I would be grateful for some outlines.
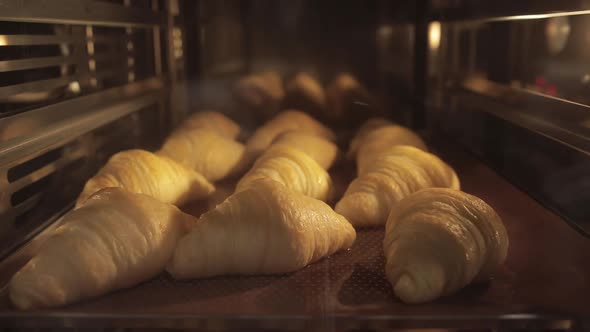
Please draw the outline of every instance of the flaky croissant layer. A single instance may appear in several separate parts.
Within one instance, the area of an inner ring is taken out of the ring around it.
[[[332,181],[329,174],[313,159],[305,153],[289,146],[278,145],[272,147],[259,157],[249,172],[245,174],[236,186],[236,191],[241,191],[247,188],[255,181],[262,178],[267,178],[272,179],[280,183],[290,190],[324,201],[328,201],[331,197],[333,190]]]
[[[216,189],[201,174],[189,169],[173,160],[144,150],[135,149],[119,152],[112,156],[106,164],[97,174],[87,181],[76,203],[77,207],[84,203],[88,197],[103,188],[114,187],[121,188],[133,193],[146,194],[163,202],[178,205],[190,201],[204,198],[210,195]]]
[[[162,147],[156,154],[168,157],[201,174],[209,181],[217,181],[230,176],[238,174],[244,170],[249,163],[246,159],[245,148],[243,144],[228,138],[224,137],[209,129],[198,128],[196,129],[180,129],[175,131],[167,138]]]
[[[61,224],[47,241],[43,243],[38,253],[12,277],[9,286],[9,297],[18,309],[29,309],[60,306],[101,295],[114,290],[133,286],[158,274],[163,271],[173,252],[180,237],[187,233],[195,219],[181,212],[175,207],[145,195],[129,193],[119,188],[107,188],[91,196],[81,207],[66,214]]]
[[[179,243],[168,269],[172,276],[179,279],[207,277],[222,275],[233,275],[272,274],[292,272],[335,252],[350,247],[356,238],[356,232],[343,216],[336,213],[326,204],[320,201],[289,190],[282,185],[270,179],[262,179],[253,183],[245,190],[232,195],[224,202],[202,216],[192,230]]]
[[[358,178],[353,180],[340,200],[336,205],[335,210],[346,217],[355,227],[374,226],[385,224],[388,215],[399,201],[418,190],[433,187],[439,187],[459,189],[460,185],[457,175],[451,167],[434,155],[411,146],[393,146],[380,153]]]
[[[419,191],[399,202],[388,218],[383,246],[386,258],[386,274],[397,296],[403,301],[409,303],[419,303],[431,301],[441,296],[450,294],[462,288],[474,280],[486,279],[493,275],[505,261],[508,248],[508,235],[501,220],[492,208],[480,199],[476,197],[457,190],[441,188],[432,188]]]

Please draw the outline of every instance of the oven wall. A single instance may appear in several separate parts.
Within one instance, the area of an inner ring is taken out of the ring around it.
[[[5,1],[0,3],[0,260],[51,222],[71,206],[86,180],[117,151],[137,147],[154,149],[175,122],[182,116],[184,93],[179,82],[184,74],[183,33],[181,29],[178,3],[174,1],[145,0],[98,1],[80,0],[57,0],[53,1]]]
[[[430,13],[430,33],[436,24],[440,33],[439,47],[429,47],[428,69],[428,123],[433,134],[447,137],[473,153],[520,188],[560,215],[573,226],[586,234],[590,234],[590,149],[590,98],[590,69],[588,41],[588,29],[590,25],[590,3],[586,1],[557,2],[553,1],[496,1],[476,6],[467,1],[432,1]]]

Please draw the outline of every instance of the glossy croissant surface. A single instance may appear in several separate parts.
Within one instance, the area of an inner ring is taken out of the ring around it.
[[[501,220],[492,208],[479,198],[457,190],[440,188],[432,188],[419,191],[400,201],[388,218],[383,246],[386,258],[386,275],[396,294],[402,301],[409,303],[419,303],[431,301],[441,296],[453,293],[475,280],[486,279],[493,275],[506,260],[509,242],[507,232]]]
[[[327,170],[334,164],[338,157],[338,148],[336,144],[322,137],[309,133],[298,131],[289,131],[278,136],[272,144],[272,146],[288,146],[304,152],[312,158],[323,168]]]
[[[310,133],[327,139],[333,141],[335,140],[335,134],[328,128],[307,114],[300,111],[291,110],[282,112],[278,115],[257,129],[247,142],[246,146],[249,154],[254,158],[259,156],[268,148],[278,135],[290,131],[301,131]]]
[[[88,197],[101,189],[109,187],[118,187],[134,193],[145,194],[165,203],[180,205],[186,202],[204,198],[210,195],[216,189],[200,174],[187,168],[171,159],[143,150],[135,149],[120,152],[112,156],[103,168],[93,177],[87,181],[77,201],[76,206],[80,206]]]
[[[180,127],[184,129],[209,129],[226,138],[232,139],[236,139],[240,133],[241,129],[237,123],[222,113],[214,111],[200,111],[194,113],[184,120]]]
[[[372,163],[374,158],[379,155],[379,153],[392,146],[399,145],[406,145],[413,146],[422,150],[427,151],[426,145],[422,139],[416,133],[405,127],[397,125],[388,125],[379,127],[368,133],[363,140],[358,143],[357,162],[357,174],[362,174],[367,167]]]
[[[202,216],[190,233],[180,240],[168,269],[173,277],[179,279],[209,277],[221,275],[245,275],[285,273],[295,271],[326,256],[350,247],[356,238],[355,231],[345,218],[335,212],[326,204],[320,201],[292,191],[268,178],[255,182],[245,190],[232,195],[224,202]]]
[[[269,178],[274,180],[291,190],[319,200],[326,201],[330,199],[333,190],[331,178],[327,172],[312,158],[305,153],[297,149],[286,146],[278,146],[272,147],[260,157],[257,160],[249,171],[240,180],[236,187],[236,192],[242,191],[250,186],[259,179],[264,178]]]
[[[161,148],[157,153],[172,159],[201,174],[208,180],[213,182],[239,173],[245,169],[248,164],[244,145],[236,141],[219,135],[215,132],[208,129],[194,129],[192,130],[180,129],[171,134],[166,140]]]
[[[335,210],[344,216],[356,227],[384,225],[391,210],[400,200],[421,189],[436,187],[459,189],[460,185],[456,174],[452,168],[434,155],[411,146],[395,146],[382,152],[361,175],[352,181],[341,199],[336,205]]]
[[[68,213],[48,240],[42,244],[37,254],[13,276],[9,284],[8,291],[12,303],[18,308],[24,310],[59,306],[102,295],[110,291],[133,286],[162,272],[172,255],[178,240],[187,233],[196,219],[181,212],[175,207],[145,195],[130,193],[118,188],[107,188],[91,196],[83,206]]]

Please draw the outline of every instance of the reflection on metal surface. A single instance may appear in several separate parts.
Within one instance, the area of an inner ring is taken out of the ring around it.
[[[548,19],[545,26],[545,34],[549,51],[552,55],[556,55],[560,53],[566,46],[571,29],[570,23],[568,17],[554,17]]]
[[[21,0],[19,1],[0,1],[0,20],[8,21],[75,24],[92,24],[110,26],[138,26],[142,27],[158,25],[164,25],[166,17],[164,13],[144,9],[128,7],[102,1],[80,0],[57,0],[47,1]]]
[[[474,94],[470,98],[483,109],[515,124],[530,130],[568,146],[590,156],[590,131],[581,125],[588,117],[590,107],[585,105],[554,97],[525,89],[512,88],[480,78],[473,78],[463,81],[460,88]],[[484,96],[491,99],[483,99]]]
[[[490,17],[479,18],[473,19],[462,19],[454,21],[448,21],[450,22],[454,22],[462,24],[478,24],[492,22],[516,21],[529,20],[535,20],[552,18],[557,17],[575,16],[586,15],[590,15],[590,10],[579,10],[575,11],[566,11],[547,13],[534,14],[518,15],[513,15]]]
[[[0,168],[7,162],[19,159],[19,156],[27,155],[48,145],[75,137],[156,102],[163,97],[164,88],[162,76],[144,81],[137,82],[44,107],[9,118],[0,119]],[[13,130],[20,127],[21,131]],[[24,127],[20,124],[26,124]]]
[[[441,23],[438,21],[432,21],[434,22],[430,22],[428,35],[429,47],[431,51],[435,51],[439,49],[441,37]]]

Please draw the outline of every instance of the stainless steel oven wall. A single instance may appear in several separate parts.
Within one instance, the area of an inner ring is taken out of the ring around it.
[[[72,0],[35,1],[0,1],[0,257],[6,254],[53,220],[71,204],[85,180],[116,151],[134,147],[155,148],[170,127],[181,115],[184,97],[182,85],[176,83],[182,79],[184,58],[182,30],[178,27],[178,4],[174,1],[144,0],[104,1]]]
[[[449,136],[462,144],[522,189],[561,215],[575,227],[589,235],[590,229],[590,98],[590,68],[589,55],[590,1],[557,2],[543,1],[495,2],[474,6],[469,1],[433,1],[429,29],[429,99],[429,124],[435,131]]]

